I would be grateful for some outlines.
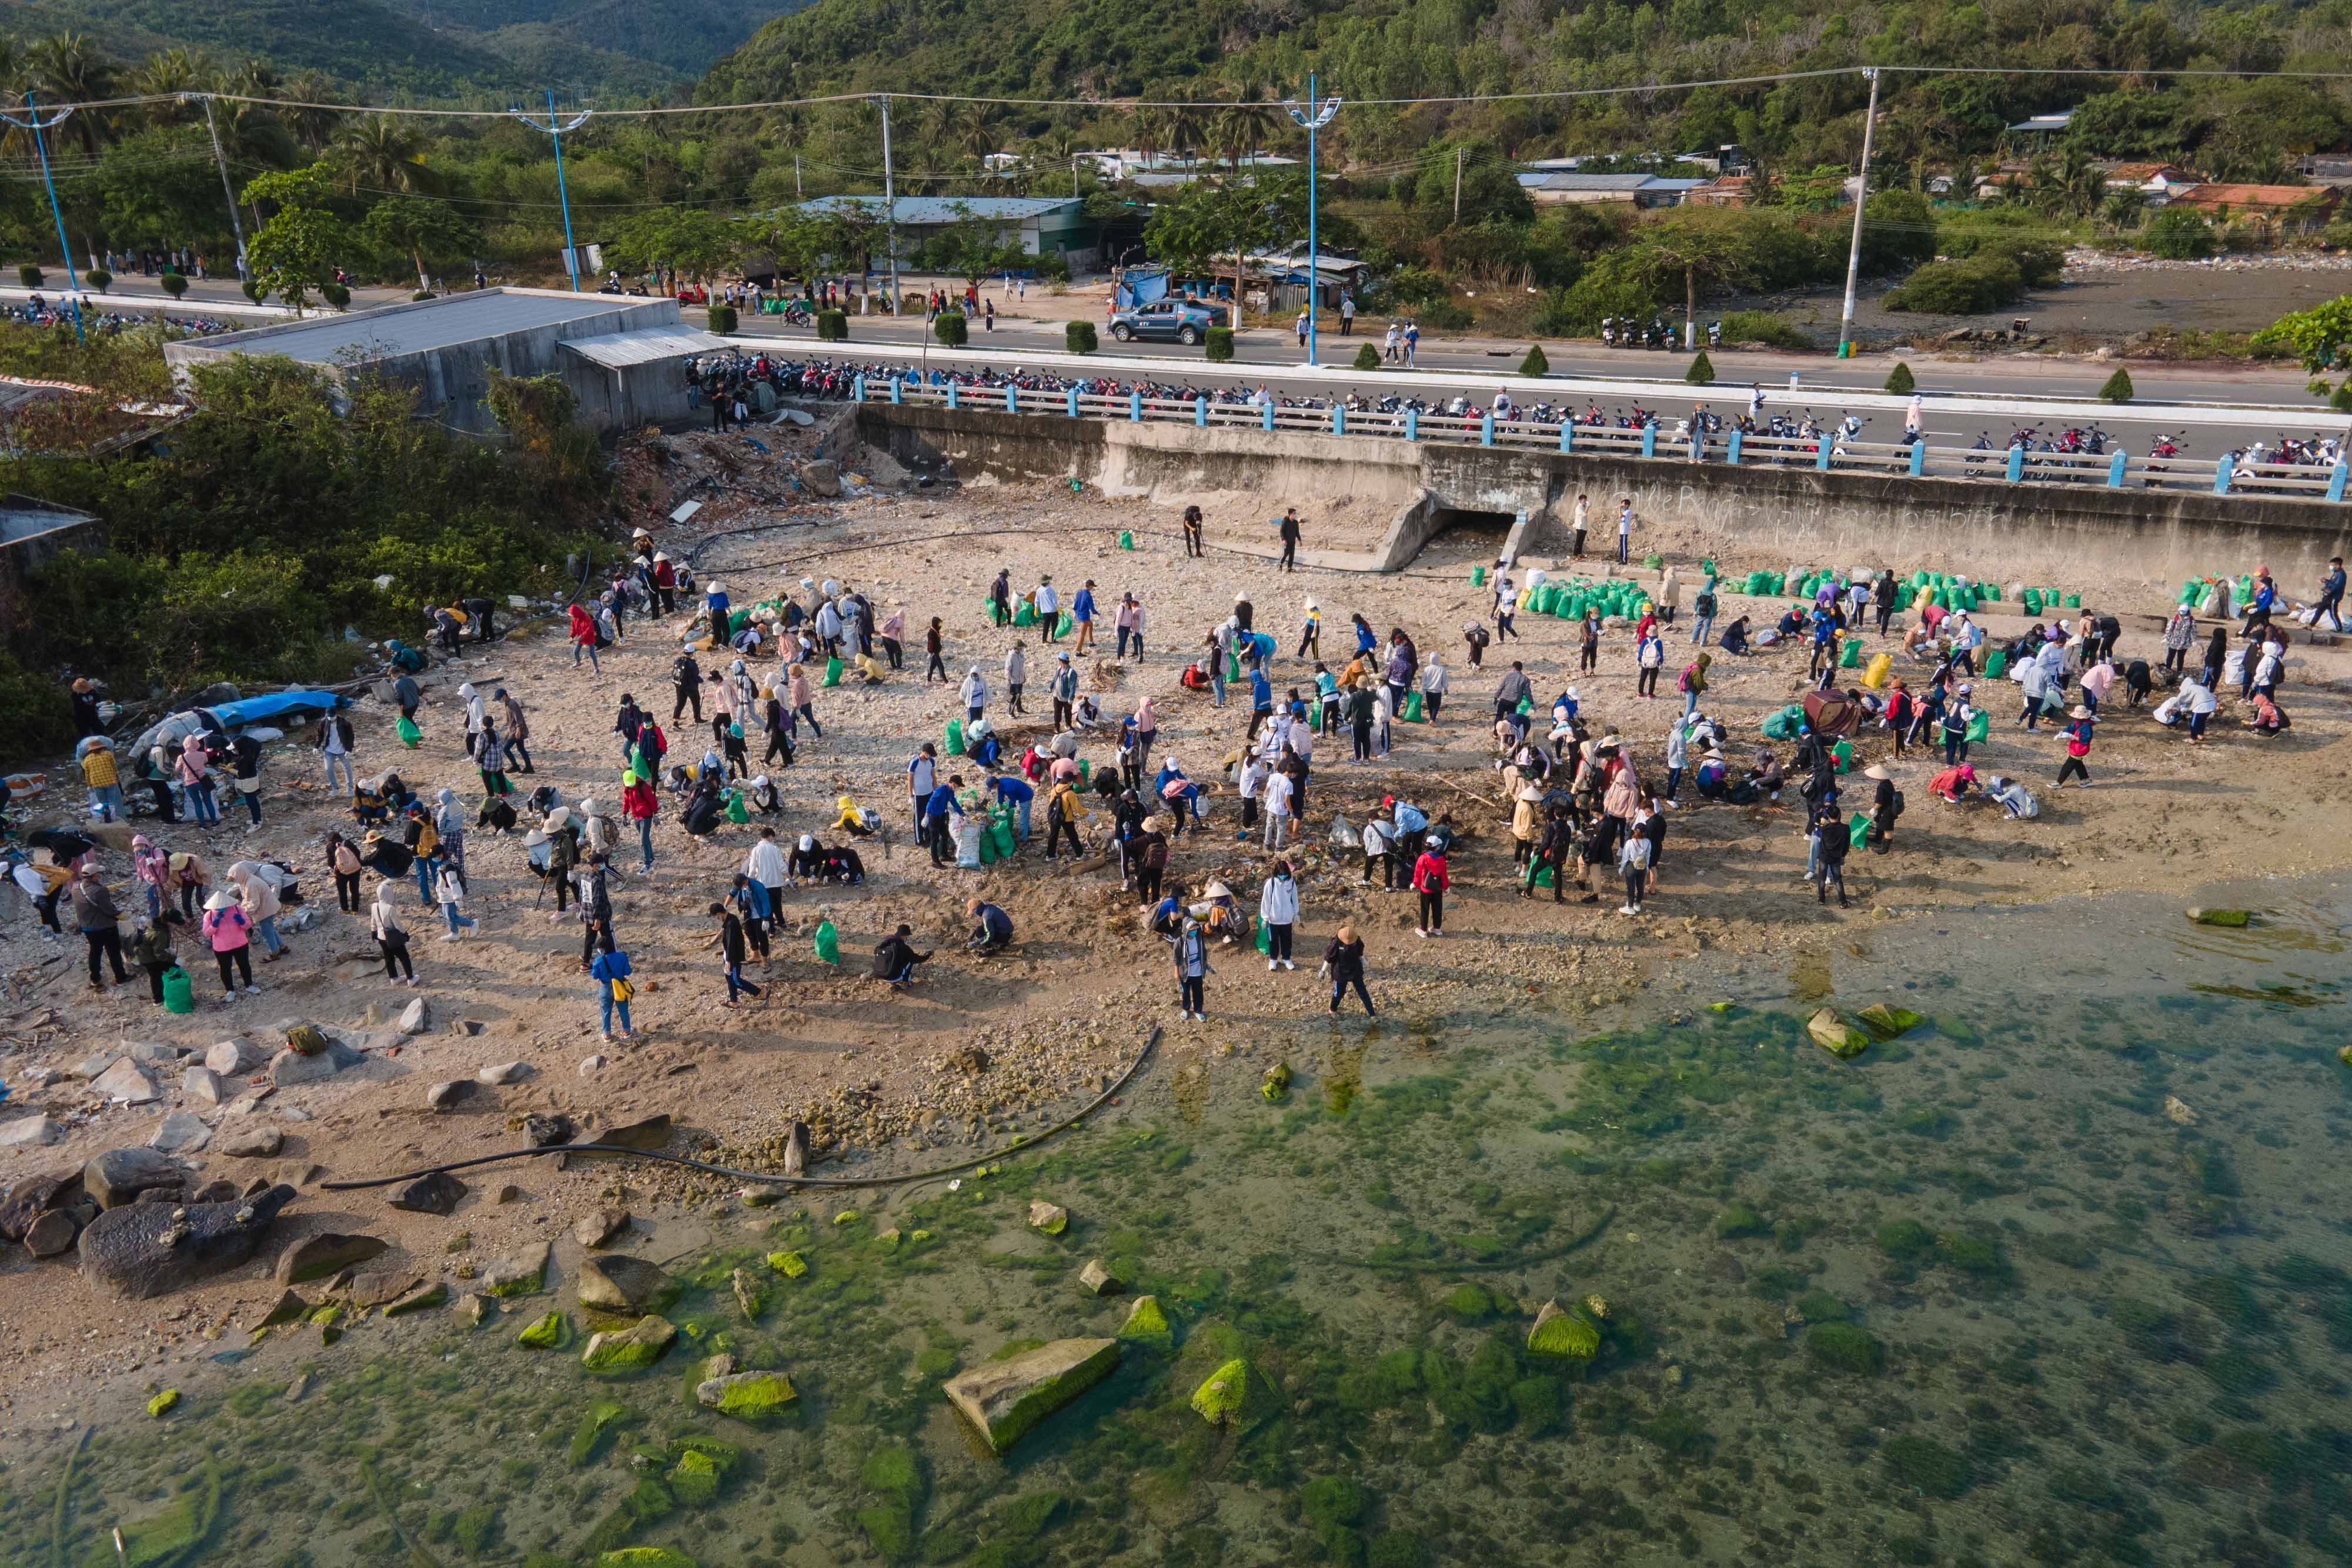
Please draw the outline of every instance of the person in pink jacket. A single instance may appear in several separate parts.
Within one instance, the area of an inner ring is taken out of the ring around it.
[[[252,924],[234,893],[223,888],[205,901],[202,928],[215,957],[227,1001],[234,1002],[238,989],[231,972],[242,977],[247,994],[258,995],[258,988],[254,985],[249,952]]]

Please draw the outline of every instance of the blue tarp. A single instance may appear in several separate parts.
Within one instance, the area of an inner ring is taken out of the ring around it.
[[[344,697],[325,690],[294,690],[214,706],[207,710],[224,729],[231,730],[305,711],[315,714],[332,711],[347,705]]]
[[[1170,290],[1170,274],[1162,269],[1133,270],[1124,274],[1117,287],[1117,308],[1129,309],[1154,303],[1167,297]]]

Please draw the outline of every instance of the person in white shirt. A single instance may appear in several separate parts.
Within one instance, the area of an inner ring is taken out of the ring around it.
[[[1439,653],[1433,648],[1421,667],[1420,676],[1427,721],[1433,725],[1438,721],[1443,700],[1449,689],[1449,678]]]
[[[1259,917],[1269,935],[1267,970],[1295,970],[1296,965],[1291,956],[1294,927],[1299,916],[1299,892],[1287,860],[1280,861],[1262,886]]]
[[[1262,798],[1266,821],[1265,846],[1271,851],[1280,851],[1286,837],[1293,791],[1292,781],[1286,773],[1277,770],[1269,774],[1263,788]]]
[[[744,867],[745,874],[767,889],[771,912],[780,909],[782,892],[793,883],[784,854],[776,841],[773,827],[762,827],[760,838],[748,855]],[[775,917],[772,912],[772,925]]]

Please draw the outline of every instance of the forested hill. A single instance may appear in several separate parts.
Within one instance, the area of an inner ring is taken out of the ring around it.
[[[2001,0],[1997,4],[1855,5],[1848,0],[822,0],[772,22],[710,69],[698,89],[703,102],[746,102],[849,90],[1039,97],[1276,98],[1299,89],[1310,67],[1328,89],[1362,100],[1553,91],[1793,72],[1869,64],[2015,68],[2019,76],[1888,75],[1883,94],[1882,153],[1901,167],[1990,152],[2006,125],[2037,112],[2089,103],[2076,137],[2100,154],[2193,158],[2218,178],[2273,178],[2296,152],[2341,143],[2347,117],[2327,82],[2179,78],[2158,82],[2029,74],[2069,67],[2142,73],[2182,68],[2340,70],[2352,0],[2183,7],[2160,0]],[[1349,110],[1333,129],[1333,150],[1356,167],[1412,156],[1437,133],[1472,133],[1521,152],[1684,151],[1735,141],[1788,163],[1850,161],[1865,90],[1858,78],[1827,78],[1733,89]],[[1214,124],[1153,124],[1151,117],[1076,111],[1066,116],[1087,138],[1219,148]],[[1021,110],[1006,114],[1008,138],[1042,134],[1054,116]],[[1258,116],[1264,144],[1277,145],[1288,128]]]
[[[312,71],[375,98],[445,99],[533,93],[553,88],[566,101],[645,97],[689,82],[762,22],[792,8],[800,0],[666,0],[653,6],[625,0],[0,0],[0,29],[20,40],[71,30],[116,58],[132,59],[173,47],[202,49],[224,66],[260,58],[284,78]]]

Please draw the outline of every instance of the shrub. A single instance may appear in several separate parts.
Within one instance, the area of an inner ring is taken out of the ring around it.
[[[1918,268],[1903,284],[1885,296],[1884,306],[1893,311],[1962,315],[1984,313],[2013,304],[2025,294],[2026,283],[2018,263],[2007,254],[1985,253],[1972,257],[1932,262]]]
[[[2329,401],[2330,407],[2339,412],[2352,413],[2352,378],[2337,385]]]
[[[102,267],[94,267],[85,271],[84,279],[89,287],[100,293],[106,292],[113,279],[112,273]]]
[[[1234,353],[1234,332],[1231,327],[1212,326],[1207,329],[1205,337],[1205,356],[1208,361],[1222,362],[1233,361]]]
[[[2098,394],[2102,400],[2116,403],[2126,403],[2133,400],[2134,391],[2132,382],[2126,369],[2119,367],[2102,387]]]
[[[188,287],[188,280],[184,276],[174,271],[166,271],[158,281],[165,293],[176,300],[184,295]]]
[[[1772,347],[1804,350],[1813,347],[1811,336],[1780,316],[1769,312],[1748,310],[1728,313],[1721,320],[1721,336],[1725,343],[1762,343]]]
[[[347,310],[352,298],[351,289],[342,284],[331,281],[321,286],[321,296],[329,306],[339,311]]]
[[[1969,231],[1951,236],[1944,246],[1944,255],[1952,261],[2001,256],[2015,263],[2025,284],[2032,288],[2051,286],[2062,280],[2064,249],[2059,242],[1994,231]]]
[[[2163,259],[2198,259],[2212,255],[2217,246],[2210,225],[2198,214],[2179,207],[2167,207],[2151,217],[2142,230],[2142,245],[2151,255]]]
[[[815,322],[817,339],[824,341],[846,341],[849,337],[847,314],[840,309],[819,311]]]
[[[1467,308],[1454,302],[1449,298],[1433,301],[1419,312],[1420,322],[1425,329],[1457,331],[1469,329],[1475,322],[1474,313]]]
[[[1715,379],[1715,371],[1708,355],[1702,350],[1695,358],[1685,372],[1685,380],[1689,384],[1705,386],[1712,383]]]
[[[966,317],[960,311],[942,312],[934,321],[932,329],[934,339],[944,347],[956,348],[965,346],[968,341],[968,324]]]
[[[707,308],[708,329],[715,334],[723,335],[732,334],[737,329],[739,319],[737,308],[722,304],[713,304]]]
[[[1380,351],[1368,342],[1360,345],[1353,361],[1353,368],[1360,371],[1375,371],[1381,369],[1381,361]]]
[[[28,288],[37,288],[43,287],[44,275],[39,264],[28,262],[19,264],[17,270],[21,287]]]
[[[257,280],[247,279],[242,284],[241,290],[249,301],[257,304],[262,301],[264,291]]]
[[[412,302],[425,302],[436,298],[436,295],[430,289],[418,289],[412,294]],[[248,283],[247,290],[257,297],[259,286]]]
[[[1098,349],[1098,335],[1092,320],[1075,319],[1065,324],[1066,351],[1079,354],[1094,353]]]
[[[1520,364],[1518,374],[1528,377],[1539,377],[1549,373],[1549,361],[1540,345],[1532,345]],[[1370,353],[1370,345],[1365,350]]]
[[[1899,361],[1885,380],[1884,390],[1888,393],[1895,395],[1908,395],[1916,390],[1916,380],[1906,362]]]

